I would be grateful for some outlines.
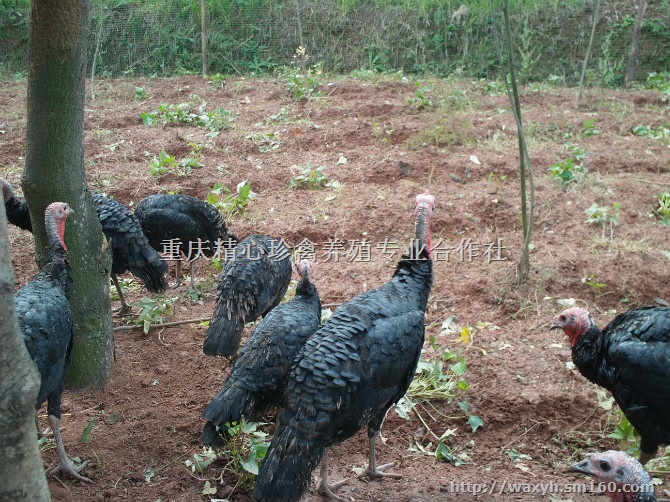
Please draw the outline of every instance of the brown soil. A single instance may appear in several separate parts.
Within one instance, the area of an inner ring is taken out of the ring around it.
[[[516,128],[506,96],[488,93],[484,83],[434,81],[426,92],[434,106],[418,110],[410,104],[418,89],[411,81],[336,79],[322,86],[322,95],[309,101],[295,101],[281,80],[231,79],[218,89],[197,77],[163,80],[105,80],[97,82],[97,99],[86,103],[86,168],[90,185],[129,205],[150,194],[171,190],[204,198],[218,182],[231,189],[248,179],[257,195],[245,212],[229,220],[238,236],[264,232],[295,245],[305,238],[322,246],[328,241],[367,239],[372,245],[370,261],[316,261],[314,277],[324,304],[339,304],[390,279],[397,256],[387,261],[374,244],[388,239],[404,245],[412,234],[413,197],[428,188],[438,201],[432,227],[433,243],[441,242],[441,260],[435,262],[435,281],[427,312],[427,333],[445,348],[466,356],[469,389],[449,402],[439,401],[419,407],[426,424],[437,436],[454,429],[446,444],[466,462],[458,467],[417,451],[417,444],[431,452],[437,442],[414,415],[408,421],[389,411],[377,449],[379,462],[393,462],[402,479],[358,480],[353,470],[366,464],[367,440],[365,430],[332,450],[329,464],[330,480],[349,478],[339,494],[360,501],[401,501],[458,500],[469,483],[496,483],[492,494],[468,495],[471,500],[598,500],[605,498],[558,492],[587,480],[564,469],[589,451],[621,447],[609,437],[619,416],[599,406],[598,389],[569,366],[570,351],[563,333],[546,329],[553,316],[562,309],[557,300],[571,297],[589,308],[602,326],[618,311],[670,297],[669,231],[654,212],[660,192],[670,189],[670,149],[660,141],[630,133],[635,125],[668,126],[669,108],[654,91],[589,91],[580,111],[573,108],[575,90],[549,87],[524,89],[521,97],[536,186],[536,208],[530,278],[517,287],[516,265],[520,256],[520,207]],[[202,355],[204,326],[194,323],[157,330],[116,332],[116,368],[106,388],[64,393],[63,435],[70,455],[92,460],[86,471],[94,484],[49,478],[54,500],[161,500],[192,501],[213,498],[251,501],[218,461],[197,476],[183,463],[202,450],[200,413],[219,388],[231,363]],[[1,83],[0,87],[1,171],[18,189],[25,148],[25,83]],[[139,115],[163,104],[185,102],[194,93],[207,102],[207,111],[219,107],[239,113],[231,129],[209,138],[206,129],[188,125],[144,126]],[[187,295],[187,283],[165,294],[176,299],[172,321],[206,317],[213,312],[217,270],[199,261],[196,274],[203,297],[194,301]],[[588,149],[586,178],[566,191],[548,175],[549,165],[568,156],[567,141]],[[150,159],[162,149],[180,160],[191,153],[192,145],[202,145],[201,167],[186,175],[149,176]],[[17,288],[35,274],[31,234],[10,228]],[[344,184],[341,189],[308,190],[290,188],[290,180],[308,165],[323,168],[323,174]],[[618,226],[604,228],[584,222],[590,205],[620,205]],[[553,495],[497,493],[503,483],[529,483],[555,491]],[[473,434],[457,402],[465,400],[485,424]],[[457,327],[472,326],[470,344],[441,327],[450,316]],[[485,244],[502,240],[501,261],[487,261]],[[88,445],[79,440],[90,419],[95,420]],[[274,133],[274,145],[253,140],[257,133]],[[457,249],[462,242],[473,243],[471,261]],[[54,448],[42,452],[47,467],[58,458]],[[585,135],[583,123],[592,118],[597,135]],[[605,285],[598,293],[583,281],[588,277]],[[217,489],[215,496],[202,495],[206,479]],[[138,288],[128,291],[133,301],[150,295]],[[150,99],[135,101],[135,87],[144,88]],[[303,500],[321,500],[312,488]],[[276,123],[262,122],[285,109]],[[445,248],[453,246],[447,262]]]

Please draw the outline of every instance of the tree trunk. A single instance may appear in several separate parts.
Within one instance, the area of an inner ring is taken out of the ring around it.
[[[595,34],[595,30],[597,25],[599,14],[600,0],[596,0],[596,3],[593,21],[588,45],[587,50],[583,63],[579,84],[578,91],[575,102],[575,108],[578,109],[580,105],[583,91],[583,87],[585,76],[586,71],[590,57],[592,49]]]
[[[518,284],[523,284],[530,273],[530,246],[534,219],[535,197],[535,187],[533,171],[531,165],[529,153],[522,122],[521,108],[515,69],[514,50],[512,44],[512,32],[510,24],[508,2],[503,0],[502,7],[504,17],[505,37],[507,52],[507,58],[509,66],[509,79],[506,68],[501,46],[501,38],[498,32],[496,18],[496,9],[492,0],[490,2],[491,9],[492,29],[501,72],[502,79],[505,84],[517,127],[520,159],[520,174],[521,216],[523,243],[522,253],[517,268]]]
[[[207,77],[207,70],[208,66],[207,57],[207,15],[206,0],[200,0],[201,10],[201,41],[202,63],[202,71],[203,77]]]
[[[641,35],[642,23],[645,15],[647,4],[647,0],[639,0],[637,20],[634,28],[631,46],[626,68],[624,83],[625,88],[630,88],[635,77],[635,71]]]
[[[110,378],[113,367],[113,338],[108,276],[111,265],[111,251],[103,238],[102,231],[86,182],[84,167],[84,107],[87,33],[89,18],[89,0],[32,0],[30,13],[26,164],[22,179],[22,187],[30,208],[34,232],[37,264],[44,265],[46,240],[43,217],[46,206],[53,201],[65,201],[75,210],[68,223],[69,228],[67,244],[73,279],[71,305],[76,327],[74,354],[68,377],[68,386],[80,389],[89,385],[101,386]]]
[[[38,371],[27,350],[21,334],[15,312],[14,293],[14,279],[11,265],[4,204],[0,204],[0,470],[2,477],[0,484],[0,500],[25,501],[50,501],[51,499],[38,445],[35,424],[35,406],[40,386],[40,379]]]

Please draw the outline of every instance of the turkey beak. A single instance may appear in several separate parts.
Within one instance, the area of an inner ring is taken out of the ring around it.
[[[579,462],[573,464],[568,470],[570,472],[578,472],[590,476],[594,476],[594,474],[590,468],[590,459],[587,458]]]
[[[562,329],[563,326],[562,325],[558,319],[559,318],[554,318],[554,319],[550,325],[549,324],[549,329],[551,330],[558,329]]]

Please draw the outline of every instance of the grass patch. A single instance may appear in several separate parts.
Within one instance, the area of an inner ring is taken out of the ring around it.
[[[407,141],[408,146],[415,149],[424,146],[435,146],[449,151],[451,147],[470,144],[474,143],[476,139],[473,122],[463,116],[452,116],[448,117],[440,117],[424,129],[411,136]]]

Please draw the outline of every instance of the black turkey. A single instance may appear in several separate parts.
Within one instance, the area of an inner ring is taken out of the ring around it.
[[[142,281],[149,292],[156,293],[165,290],[168,285],[165,275],[168,266],[158,253],[149,243],[137,218],[121,203],[98,192],[92,192],[93,202],[105,236],[111,243],[113,259],[112,264],[111,277],[118,291],[121,303],[120,313],[127,313],[130,309],[123,295],[118,279],[118,275],[128,270]]]
[[[569,339],[574,364],[587,379],[611,391],[616,402],[640,435],[640,461],[643,465],[655,455],[659,446],[670,444],[670,308],[649,306],[631,310],[618,314],[602,331],[597,327],[588,311],[577,307],[569,308],[554,318],[550,329],[562,329]]]
[[[229,232],[223,217],[215,207],[207,202],[192,196],[180,194],[153,194],[141,200],[134,211],[151,246],[159,252],[179,246],[177,250],[185,253],[191,269],[191,289],[195,290],[194,275],[194,264],[199,254],[210,259],[221,246],[231,248],[237,244],[237,238]],[[175,288],[181,284],[180,269],[181,260],[177,260],[175,276]]]
[[[233,251],[234,257],[226,262],[218,283],[216,300],[214,313],[204,341],[203,352],[208,355],[234,356],[240,347],[241,337],[245,323],[252,322],[260,316],[264,316],[280,303],[290,284],[291,272],[290,252],[282,242],[264,235],[252,235],[241,241]]]
[[[167,282],[164,275],[167,269],[167,265],[150,245],[138,221],[124,205],[97,192],[92,192],[93,202],[106,238],[111,241],[113,259],[111,276],[120,298],[121,304],[120,313],[128,312],[130,308],[125,301],[118,279],[117,275],[128,270],[141,279],[147,289],[152,292],[160,292],[167,288]],[[13,193],[11,185],[5,180],[0,177],[0,183],[3,187],[4,200],[9,223],[32,232],[32,224],[30,220],[29,208],[25,200],[18,199]]]
[[[312,472],[321,461],[320,491],[335,498],[326,480],[326,448],[341,442],[354,435],[362,426],[367,425],[369,441],[369,464],[367,472],[371,476],[398,476],[384,471],[389,465],[376,467],[374,444],[388,409],[404,395],[413,378],[423,344],[425,311],[433,279],[430,245],[430,221],[434,208],[434,197],[426,192],[416,197],[415,224],[415,238],[410,247],[410,253],[401,259],[391,280],[378,288],[361,294],[338,308],[333,315],[307,342],[294,361],[287,385],[287,395],[278,417],[278,426],[257,478],[254,495],[258,501],[298,501],[309,485]]]
[[[71,279],[70,270],[64,239],[65,220],[71,213],[70,206],[61,202],[54,202],[46,208],[45,219],[48,242],[49,261],[35,277],[15,294],[16,311],[25,344],[40,373],[41,383],[36,405],[38,409],[46,399],[49,419],[56,440],[60,462],[54,471],[63,471],[80,480],[91,482],[79,473],[87,465],[87,461],[75,468],[66,454],[60,432],[61,400],[65,379],[71,361],[74,339],[74,324],[69,301]]]
[[[5,207],[8,222],[22,229],[32,232],[32,223],[30,219],[29,209],[25,200],[20,199],[15,196],[11,185],[7,180],[0,178],[0,184],[2,184]]]
[[[291,364],[306,341],[320,326],[321,306],[316,286],[310,280],[311,264],[306,260],[302,260],[294,265],[301,278],[297,286],[294,298],[276,307],[258,324],[240,352],[240,356],[236,361],[222,388],[202,413],[202,417],[208,421],[203,430],[202,439],[204,443],[216,447],[222,446],[221,436],[227,436],[226,423],[240,423],[241,417],[254,420],[260,420],[264,412],[279,405],[282,401]]]

